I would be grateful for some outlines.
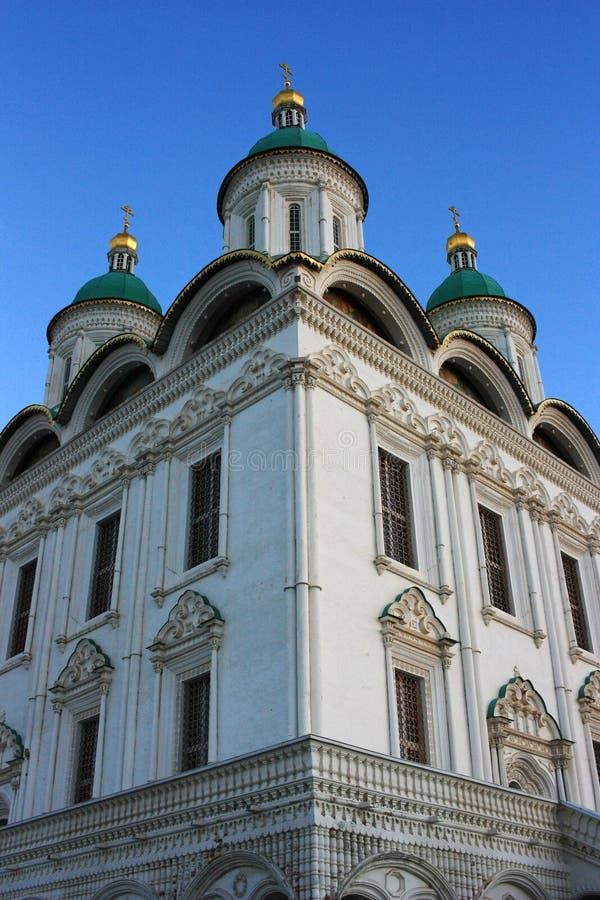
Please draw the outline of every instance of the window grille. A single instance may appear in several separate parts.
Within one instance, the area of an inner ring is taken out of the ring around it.
[[[341,243],[341,223],[339,218],[334,216],[333,219],[333,246],[334,252],[340,249]]]
[[[15,607],[8,656],[13,657],[24,651],[25,646],[36,571],[37,560],[33,560],[21,568],[19,572]]]
[[[400,757],[413,762],[427,763],[427,751],[425,737],[423,698],[423,679],[412,674],[396,669],[395,674],[396,704],[398,724],[399,746]]]
[[[385,555],[413,568],[416,564],[412,536],[412,520],[410,506],[408,474],[408,464],[379,447],[379,467],[384,539]]]
[[[181,753],[181,772],[208,764],[208,757],[209,702],[210,696],[210,674],[206,673],[183,684],[182,746]]]
[[[247,244],[249,249],[255,249],[255,219],[254,215],[250,215],[247,220]]]
[[[293,125],[293,112],[290,110],[286,110],[285,113],[285,126],[288,127]]]
[[[497,514],[479,505],[479,513],[491,605],[507,613],[512,613],[510,597],[507,566],[503,538],[501,517]]]
[[[188,544],[188,569],[218,556],[218,544],[220,497],[221,453],[217,452],[206,458],[200,463],[192,468],[192,475],[189,537]]]
[[[120,513],[118,512],[109,518],[98,524],[96,534],[96,545],[89,613],[90,619],[109,609],[111,598],[119,531]]]
[[[597,776],[600,782],[600,740],[592,740],[593,750]]]
[[[585,616],[583,600],[579,577],[577,561],[561,552],[561,557],[575,634],[577,646],[584,650],[591,651],[591,646]]]
[[[123,253],[118,253],[116,258],[116,262],[115,269],[118,270],[123,270],[125,267],[125,257]]]
[[[95,716],[78,723],[78,732],[77,759],[74,798],[74,803],[80,803],[92,798],[99,722],[99,717]]]
[[[290,252],[299,251],[301,250],[301,213],[299,204],[291,204],[289,208],[289,225],[290,247]]]

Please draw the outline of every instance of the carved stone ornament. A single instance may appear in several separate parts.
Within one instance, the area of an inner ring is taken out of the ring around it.
[[[367,399],[370,395],[369,387],[358,376],[356,368],[344,351],[332,345],[317,353],[313,353],[307,358],[311,369],[318,375],[336,383],[347,390],[357,395],[363,399]]]
[[[16,731],[6,724],[4,713],[0,713],[0,770],[10,768],[16,762],[20,762],[23,758],[23,745],[21,737]]]
[[[166,662],[189,647],[197,645],[199,639],[203,639],[218,647],[221,641],[224,624],[219,610],[210,604],[206,597],[192,590],[186,590],[170,612],[167,621],[158,632],[154,641],[148,648],[153,653],[152,662]]]
[[[59,704],[71,698],[89,692],[107,690],[111,681],[113,668],[108,657],[94,641],[89,639],[82,639],[77,645],[67,664],[50,690],[55,696],[54,704]]]
[[[600,670],[592,670],[587,676],[578,693],[578,702],[582,718],[585,723],[591,723],[592,721],[600,726]]]
[[[509,746],[546,759],[555,758],[557,744],[566,745],[570,743],[564,741],[555,720],[547,711],[543,700],[530,682],[516,675],[502,686],[497,697],[489,704],[487,716],[490,740],[497,745]],[[564,749],[558,754],[562,757],[569,754]]]
[[[446,667],[454,655],[450,649],[456,642],[448,633],[419,588],[411,587],[399,594],[394,601],[385,607],[380,617],[384,642],[388,643],[396,641],[403,643],[411,643],[420,648],[441,657]]]
[[[230,403],[234,403],[246,394],[251,392],[271,377],[280,375],[288,362],[288,358],[281,353],[277,353],[269,348],[264,348],[254,352],[244,365],[241,374],[230,386],[227,396]]]

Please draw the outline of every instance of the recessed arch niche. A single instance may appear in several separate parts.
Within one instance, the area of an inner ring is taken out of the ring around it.
[[[89,415],[90,421],[93,422],[115,409],[137,394],[154,381],[154,375],[148,366],[140,362],[131,361],[120,366],[116,371],[111,373],[108,379],[104,383],[97,396]]]
[[[208,307],[201,312],[190,334],[188,356],[194,354],[204,346],[224,333],[247,319],[272,298],[265,284],[246,280],[229,286],[215,297]]]
[[[60,443],[56,434],[51,431],[38,431],[26,438],[13,458],[7,474],[6,480],[11,481],[40,462],[60,447]]]

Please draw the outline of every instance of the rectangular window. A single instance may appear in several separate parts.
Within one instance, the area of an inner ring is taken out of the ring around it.
[[[424,719],[423,680],[424,679],[396,668],[395,673],[396,707],[397,711],[400,758],[419,763],[427,763],[427,752]]]
[[[333,216],[333,246],[334,252],[340,249],[341,243],[341,223],[339,217]]]
[[[210,693],[210,675],[207,673],[183,683],[182,737],[181,756],[181,771],[186,771],[207,764],[208,756],[209,707]]]
[[[33,560],[19,570],[16,599],[10,639],[8,656],[13,657],[24,651],[26,643],[26,639],[36,571],[37,560]]]
[[[249,249],[255,249],[255,219],[254,215],[250,215],[247,220],[247,245]]]
[[[301,213],[299,204],[291,204],[289,208],[289,226],[290,248],[290,252],[299,251],[301,250]]]
[[[221,453],[217,452],[206,458],[192,468],[192,475],[187,567],[190,568],[208,560],[215,558],[218,554],[218,545],[220,497]]]
[[[74,803],[80,803],[92,798],[96,757],[99,721],[99,716],[95,716],[77,723],[76,770],[74,796]]]
[[[120,511],[96,525],[96,544],[89,612],[90,619],[108,610],[110,606],[115,565],[120,521]]]
[[[379,469],[385,552],[386,556],[414,568],[416,564],[413,542],[409,489],[408,464],[379,447]]]
[[[577,561],[561,552],[561,557],[575,634],[577,646],[584,650],[591,651],[591,646],[585,616],[584,606]]]
[[[507,613],[512,613],[509,586],[508,572],[504,544],[501,516],[482,506],[479,506],[479,513],[491,605]]]

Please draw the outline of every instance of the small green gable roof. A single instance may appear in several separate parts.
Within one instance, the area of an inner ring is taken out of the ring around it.
[[[122,271],[110,271],[87,282],[80,288],[73,300],[73,304],[89,300],[112,299],[126,300],[137,303],[162,315],[162,310],[156,298],[147,287],[143,280],[135,275]]]
[[[315,132],[294,126],[279,128],[262,138],[253,145],[249,151],[248,156],[271,150],[291,147],[296,148],[304,148],[321,151],[336,156],[334,152],[323,138]]]
[[[506,294],[500,284],[492,277],[471,268],[464,268],[451,273],[432,293],[427,304],[426,311],[429,312],[449,301],[467,297],[484,296],[505,298]]]

